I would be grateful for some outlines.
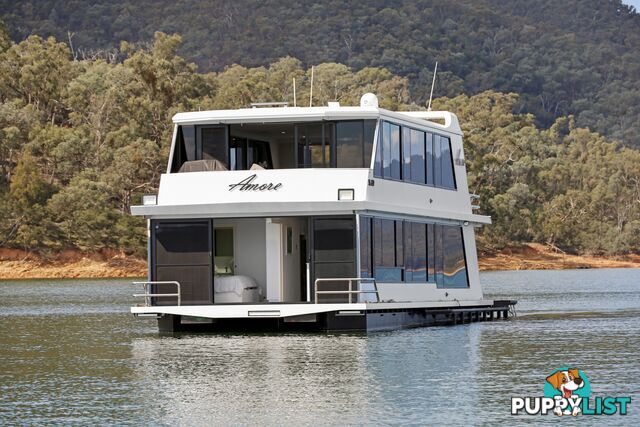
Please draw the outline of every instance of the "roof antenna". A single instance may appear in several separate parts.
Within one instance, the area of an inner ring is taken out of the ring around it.
[[[433,93],[435,82],[437,70],[438,62],[436,61],[434,70],[432,83],[429,100],[428,104],[427,111],[431,111],[431,106]]]
[[[311,84],[310,90],[309,107],[312,107],[313,86],[314,74],[314,67],[312,64],[311,73],[311,81],[310,86]]]
[[[296,81],[294,76],[293,81],[293,104],[295,108],[297,106],[296,101]]]

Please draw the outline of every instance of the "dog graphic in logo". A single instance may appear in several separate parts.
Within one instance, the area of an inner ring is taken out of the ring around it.
[[[559,394],[555,393],[555,399],[568,399],[582,397],[577,394],[579,389],[583,388],[585,386],[585,382],[581,376],[578,369],[572,368],[568,368],[563,370],[558,370],[547,377],[546,380]],[[571,409],[568,408],[563,411],[560,407],[556,406],[554,412],[557,416],[568,415],[578,416],[581,412],[581,408],[577,405]]]

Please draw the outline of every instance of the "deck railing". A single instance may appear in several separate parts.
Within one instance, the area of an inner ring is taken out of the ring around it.
[[[176,281],[137,281],[132,283],[135,285],[142,285],[144,293],[140,294],[133,294],[134,297],[144,297],[145,303],[144,307],[151,307],[151,298],[170,297],[177,297],[177,305],[180,306],[181,304],[181,292],[180,283]],[[149,285],[161,285],[163,284],[171,284],[175,285],[177,289],[177,293],[149,293]]]
[[[470,194],[471,204],[471,209],[474,210],[480,209],[479,201],[480,199],[480,195],[476,194]]]
[[[379,302],[379,296],[376,282],[374,278],[319,278],[315,280],[315,303],[318,304],[318,295],[348,295],[348,303],[352,304],[352,295],[367,294],[376,294],[376,302]],[[320,283],[328,283],[330,282],[348,282],[349,286],[348,290],[319,290],[318,288]],[[361,290],[359,285],[357,289],[353,290],[353,284],[354,282],[360,285],[364,282],[373,284],[373,290]]]

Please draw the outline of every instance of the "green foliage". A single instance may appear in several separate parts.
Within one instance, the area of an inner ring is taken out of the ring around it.
[[[73,41],[73,56],[81,58],[115,57],[121,40],[143,43],[154,38],[155,31],[180,34],[185,42],[180,49],[181,54],[207,71],[221,72],[230,64],[238,64],[246,68],[265,67],[252,74],[263,81],[262,91],[284,91],[270,80],[270,65],[285,57],[298,57],[306,70],[313,64],[324,64],[323,74],[332,83],[330,92],[318,93],[319,101],[345,87],[340,83],[333,85],[342,72],[335,62],[358,71],[367,67],[383,68],[408,80],[415,103],[423,106],[428,98],[435,61],[440,61],[436,96],[454,97],[463,93],[477,94],[487,90],[521,94],[514,109],[534,114],[538,126],[550,127],[557,117],[573,115],[578,126],[585,127],[630,145],[640,146],[640,14],[620,0],[538,0],[376,1],[328,0],[321,2],[192,0],[186,3],[167,0],[71,1],[35,0],[0,0],[0,13],[15,40],[23,40],[32,34]],[[155,88],[166,103],[173,95],[154,73],[143,74],[146,84],[160,84]],[[225,100],[245,104],[247,92],[238,86]],[[165,42],[165,49],[154,55],[153,62],[169,54],[178,46],[176,39]],[[132,58],[141,71],[152,59],[141,60]],[[0,52],[3,44],[0,29]]]
[[[267,66],[248,67],[235,64],[217,73],[199,73],[196,66],[178,55],[181,37],[157,32],[151,45],[122,44],[121,57],[77,60],[65,44],[34,36],[2,48],[2,32],[0,27],[0,220],[1,246],[13,246],[33,250],[76,248],[87,250],[113,248],[140,255],[145,252],[146,226],[144,219],[129,216],[129,205],[138,202],[142,194],[156,191],[160,175],[166,167],[172,129],[171,116],[179,111],[245,107],[252,102],[281,100],[293,103],[292,83],[295,77],[297,105],[309,103],[311,69],[294,57],[284,56]],[[617,254],[636,251],[640,245],[640,151],[612,142],[600,134],[581,127],[577,116],[559,116],[549,128],[541,127],[533,114],[515,114],[528,95],[487,91],[472,96],[462,95],[434,100],[434,108],[454,111],[465,131],[465,154],[470,191],[481,196],[481,212],[493,216],[494,224],[480,231],[484,244],[495,246],[532,241],[546,243],[568,251]],[[411,81],[380,66],[354,67],[328,61],[314,66],[314,106],[337,100],[344,105],[357,105],[363,92],[376,92],[382,107],[393,109],[425,108],[419,89],[413,96]],[[386,23],[408,18],[390,9],[379,11]],[[461,81],[446,70],[443,74],[448,88],[460,87]],[[404,52],[390,50],[385,52],[385,61],[401,58]],[[446,28],[456,28],[456,22],[448,22]]]
[[[494,224],[481,230],[485,243],[499,247],[511,243],[535,241],[548,244],[566,251],[599,254],[613,254],[637,251],[640,246],[638,223],[640,216],[640,151],[620,146],[589,130],[576,127],[573,117],[560,118],[547,130],[537,129],[530,115],[514,115],[511,110],[518,101],[518,95],[487,92],[472,97],[462,96],[451,99],[436,99],[435,108],[452,110],[457,113],[465,134],[465,154],[469,176],[470,191],[480,195],[482,212],[492,216]]]

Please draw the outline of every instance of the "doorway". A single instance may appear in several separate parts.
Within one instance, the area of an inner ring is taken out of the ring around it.
[[[312,256],[313,274],[311,285],[312,299],[315,292],[315,279],[322,278],[351,278],[356,276],[356,245],[355,222],[354,217],[334,217],[330,218],[313,218],[313,225],[313,252]],[[328,282],[322,284],[322,290],[348,290],[348,282]],[[348,302],[348,295],[325,295],[319,301],[324,302]]]

